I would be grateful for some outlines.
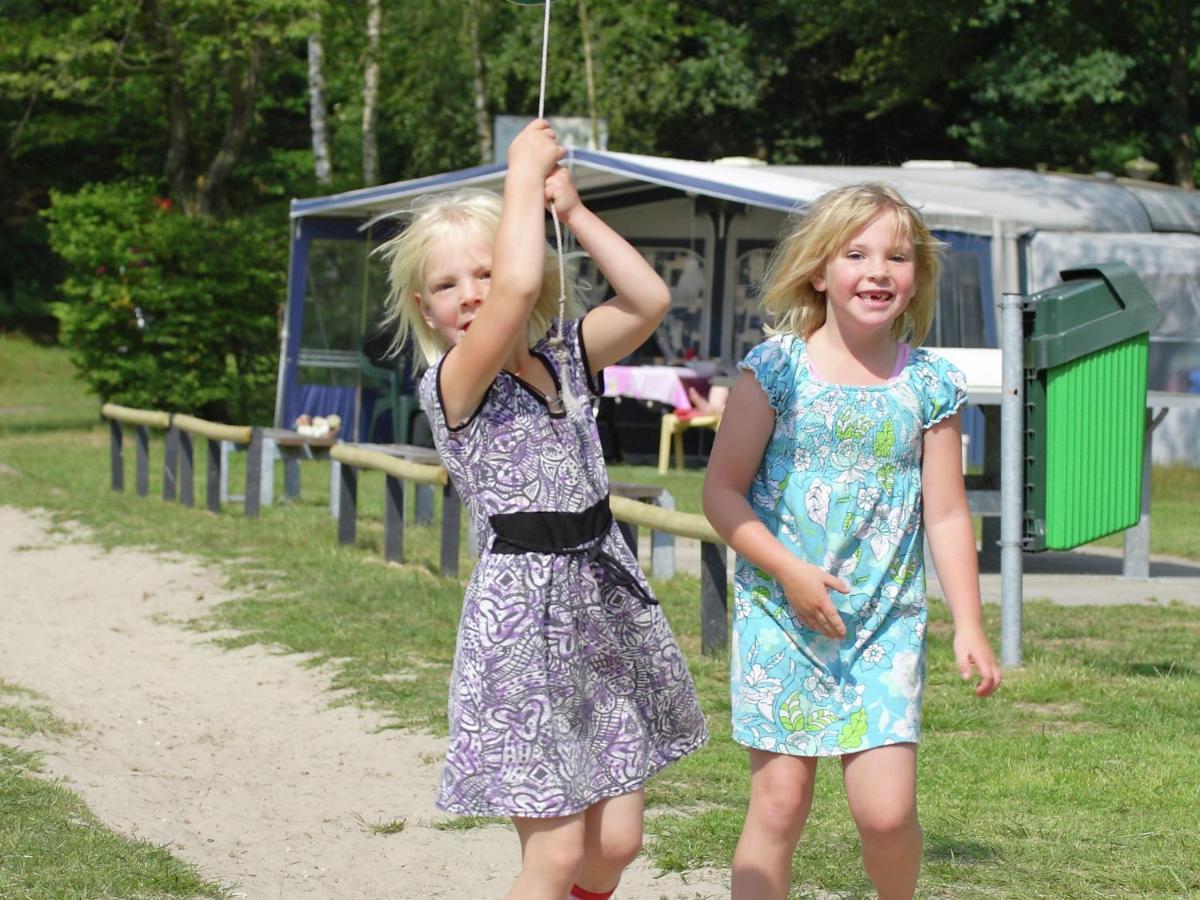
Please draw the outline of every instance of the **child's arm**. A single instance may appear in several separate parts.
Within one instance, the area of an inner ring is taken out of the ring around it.
[[[744,371],[736,381],[727,404],[708,464],[703,490],[703,510],[714,529],[743,557],[772,576],[782,587],[795,614],[805,625],[831,638],[845,638],[845,625],[828,595],[828,590],[850,591],[847,584],[824,570],[798,557],[775,538],[756,516],[746,496],[774,429],[775,414],[765,393],[754,375]]]
[[[453,424],[467,419],[480,404],[484,394],[519,342],[527,340],[527,319],[542,288],[545,253],[544,182],[565,152],[557,143],[548,123],[539,119],[526,126],[509,147],[501,218],[492,251],[492,264],[489,292],[455,351],[447,354],[441,370],[441,392],[447,420]]]
[[[635,351],[651,335],[666,313],[670,303],[670,290],[640,253],[601,219],[583,205],[567,171],[559,168],[546,181],[546,198],[554,201],[561,222],[568,227],[615,291],[615,296],[586,315],[583,324],[583,334],[589,364],[594,373]]]
[[[987,697],[998,687],[1002,676],[989,642],[983,630],[976,547],[961,467],[961,415],[954,415],[930,427],[923,438],[922,495],[924,524],[938,576],[954,622],[954,647],[957,665],[963,679],[970,679],[972,665],[978,670],[980,677],[975,689],[978,696]]]

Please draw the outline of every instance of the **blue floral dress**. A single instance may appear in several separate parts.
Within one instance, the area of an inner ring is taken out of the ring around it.
[[[852,386],[827,383],[814,374],[803,339],[777,335],[754,348],[739,365],[756,377],[776,414],[775,427],[748,495],[753,509],[772,534],[793,552],[851,584],[850,594],[830,594],[848,630],[845,640],[830,639],[803,625],[793,614],[780,586],[767,574],[739,556],[736,569],[731,670],[733,739],[752,748],[800,756],[842,755],[888,744],[918,741],[924,668],[926,607],[921,496],[922,441],[925,429],[958,411],[966,399],[964,375],[938,355],[914,348],[898,375],[879,385]]]

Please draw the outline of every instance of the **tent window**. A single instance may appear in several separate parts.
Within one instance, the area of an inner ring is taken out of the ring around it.
[[[337,240],[314,240],[310,243],[301,344],[301,381],[308,384],[352,386],[357,384],[358,366],[355,354],[362,342],[366,280],[363,243]]]
[[[929,346],[956,347],[986,347],[982,297],[982,276],[980,255],[970,251],[959,251],[952,248],[945,255],[937,294],[935,318],[929,334],[923,343]]]
[[[738,255],[736,266],[736,289],[734,303],[732,333],[732,352],[734,361],[741,361],[750,350],[764,339],[762,312],[759,297],[759,287],[763,281],[771,252],[770,248],[757,248]]]
[[[637,248],[669,287],[671,294],[671,307],[654,335],[655,352],[638,352],[634,357],[659,356],[669,362],[678,361],[700,352],[707,285],[707,274],[703,255],[686,248],[674,247],[643,247]],[[578,256],[574,271],[580,290],[580,298],[586,308],[592,308],[610,297],[613,291],[587,255]]]

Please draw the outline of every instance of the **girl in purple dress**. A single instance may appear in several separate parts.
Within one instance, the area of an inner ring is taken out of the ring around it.
[[[645,780],[657,771],[701,746],[708,736],[688,669],[663,614],[609,511],[607,477],[590,399],[602,393],[602,369],[630,353],[652,333],[669,306],[669,290],[640,254],[583,205],[566,171],[557,165],[564,153],[544,120],[528,125],[511,144],[503,200],[480,190],[422,200],[405,231],[382,249],[389,266],[388,320],[397,326],[397,346],[412,335],[430,365],[419,388],[438,451],[470,515],[481,553],[464,598],[449,696],[450,739],[437,805],[453,814],[510,816],[521,840],[523,866],[508,898],[607,898],[641,847]],[[565,286],[547,259],[544,206],[550,202],[617,294],[576,321],[554,316]]]

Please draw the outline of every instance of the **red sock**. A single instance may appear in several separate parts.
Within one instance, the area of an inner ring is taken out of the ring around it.
[[[608,900],[613,894],[615,889],[604,892],[592,892],[582,888],[574,884],[569,896],[571,900]]]

